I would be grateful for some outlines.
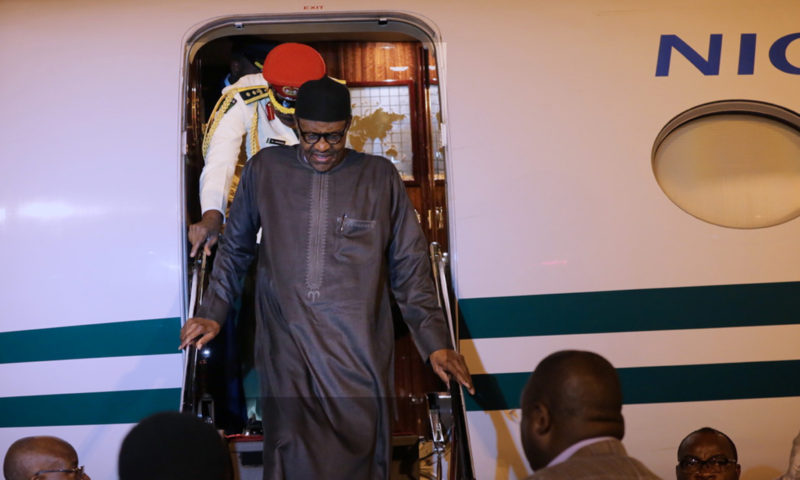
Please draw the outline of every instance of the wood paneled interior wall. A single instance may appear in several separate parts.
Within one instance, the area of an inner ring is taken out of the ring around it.
[[[416,81],[418,60],[418,42],[326,42],[309,44],[319,51],[325,60],[329,75],[350,82],[380,82],[389,80]]]

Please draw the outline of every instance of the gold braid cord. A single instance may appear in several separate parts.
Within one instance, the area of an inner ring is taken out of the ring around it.
[[[283,114],[289,115],[293,115],[295,113],[295,109],[293,108],[284,107],[280,102],[278,102],[273,92],[272,88],[269,88],[268,95],[270,100],[274,108]]]
[[[251,152],[251,156],[256,154],[259,150],[258,137],[258,108],[256,107],[253,114],[249,131],[250,142]]]
[[[209,120],[204,136],[202,148],[203,157],[205,158],[212,137],[222,118],[233,101],[236,93],[235,91],[226,94],[220,98],[209,116]]]

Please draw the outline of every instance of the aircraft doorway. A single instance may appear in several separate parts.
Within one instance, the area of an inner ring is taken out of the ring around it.
[[[380,18],[374,16],[345,19],[317,17],[266,19],[227,19],[206,27],[187,42],[184,127],[186,132],[186,154],[184,160],[184,185],[187,225],[200,219],[198,180],[204,164],[202,152],[203,136],[210,112],[219,98],[225,77],[230,71],[231,50],[235,39],[245,37],[265,42],[295,42],[307,44],[319,51],[325,61],[328,75],[345,81],[351,91],[354,118],[348,137],[348,147],[390,158],[400,173],[428,240],[439,242],[446,250],[448,236],[441,106],[435,47],[430,32],[403,16]],[[441,391],[445,388],[420,358],[403,323],[396,321],[395,376],[396,413],[393,434],[431,438],[425,398],[426,392]],[[246,371],[252,364],[252,336],[238,332],[239,339],[225,342],[242,351],[247,416],[257,412],[257,391]],[[241,426],[223,420],[231,416],[223,400],[215,405],[216,417],[228,424],[218,425],[229,433],[237,433]],[[212,368],[209,377],[218,376],[231,365]]]
[[[354,102],[354,120],[348,138],[348,147],[390,158],[398,168],[429,240],[439,242],[447,249],[447,215],[445,187],[445,150],[442,139],[441,98],[435,48],[430,33],[403,16],[380,18],[373,16],[357,17],[348,22],[316,16],[314,21],[291,22],[284,19],[278,23],[268,23],[269,19],[223,20],[198,33],[187,44],[186,93],[187,105],[184,123],[187,134],[187,151],[184,175],[188,222],[200,215],[196,180],[203,165],[201,149],[205,123],[219,95],[228,71],[233,39],[247,37],[270,42],[296,42],[308,44],[318,50],[325,60],[329,75],[347,82]]]

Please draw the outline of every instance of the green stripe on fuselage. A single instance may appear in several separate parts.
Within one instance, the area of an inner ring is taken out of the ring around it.
[[[178,353],[180,322],[180,317],[157,319],[106,323],[0,333],[0,364],[27,362],[127,356],[154,355]]]
[[[800,360],[693,365],[623,368],[617,369],[622,385],[624,404],[642,404],[764,398],[800,396],[800,383],[795,380],[800,372]],[[473,375],[476,392],[474,397],[465,394],[468,411],[519,409],[519,399],[530,372],[514,373]]]
[[[800,323],[800,282],[752,284],[590,292],[459,299],[461,328],[460,337],[464,339],[621,332],[795,324]]]
[[[178,410],[181,390],[177,389],[161,389],[50,395],[11,397],[0,398],[0,427],[21,427],[44,426],[118,424],[135,423],[152,413],[168,410]]]

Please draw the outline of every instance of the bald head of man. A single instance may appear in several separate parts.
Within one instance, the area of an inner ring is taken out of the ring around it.
[[[592,352],[569,350],[554,353],[542,360],[530,377],[522,393],[521,402],[522,415],[521,436],[524,450],[531,467],[535,470],[543,468],[562,452],[579,441],[597,437],[613,437],[621,440],[624,435],[624,420],[621,412],[622,398],[620,382],[615,369],[605,358]]]
[[[5,456],[3,467],[4,476],[6,480],[30,480],[34,478],[47,478],[47,474],[71,475],[62,478],[74,478],[80,480],[89,480],[78,464],[78,456],[74,448],[68,443],[60,438],[49,436],[33,436],[19,439],[10,446]]]

